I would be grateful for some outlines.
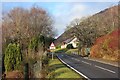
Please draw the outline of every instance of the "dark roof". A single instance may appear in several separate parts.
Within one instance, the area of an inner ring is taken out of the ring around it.
[[[67,43],[71,42],[74,38],[75,37],[71,38],[70,38],[64,41],[66,43]]]

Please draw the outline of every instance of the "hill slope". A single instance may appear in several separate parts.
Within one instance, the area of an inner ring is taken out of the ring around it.
[[[101,37],[97,39],[94,45],[92,46],[91,51],[91,56],[90,54],[91,57],[100,58],[106,59],[110,60],[117,61],[119,60],[120,62],[120,28],[116,30],[111,33]]]
[[[90,23],[96,24],[96,28],[97,28],[99,32],[98,32],[100,36],[102,36],[106,34],[111,32],[117,28],[118,28],[118,6],[114,6],[114,7],[109,8],[102,11],[90,17],[92,20],[92,22]],[[73,32],[74,28],[73,26],[72,28],[71,28],[63,33],[61,36],[59,36],[55,42],[56,45],[58,45],[65,40],[70,38],[74,36]],[[84,23],[86,23],[85,21]]]

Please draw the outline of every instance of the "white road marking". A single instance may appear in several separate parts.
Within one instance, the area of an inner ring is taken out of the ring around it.
[[[57,56],[59,59],[61,61],[69,67],[75,71],[79,74],[86,78],[87,79],[91,80],[89,78],[80,72],[78,71],[77,70],[66,63],[61,59]],[[113,71],[99,66],[95,65],[95,67],[96,67],[103,70],[108,71],[115,74],[116,72]],[[84,61],[83,61],[82,62],[90,65],[92,64]],[[78,59],[72,58],[70,58],[76,60]],[[80,60],[79,59],[79,61],[80,61]]]
[[[81,60],[75,59],[73,60],[79,61]]]
[[[73,59],[75,58],[70,58]]]
[[[98,62],[101,63],[111,65],[116,67],[120,67],[118,64],[112,64],[107,62],[99,61],[101,60],[96,60],[88,58],[83,58],[85,59]]]
[[[86,64],[90,65],[92,64],[84,61],[81,61]]]
[[[95,67],[108,71],[112,73],[117,73],[113,71],[102,67],[95,65]]]
[[[70,58],[77,61],[79,61],[79,60],[75,58]]]
[[[92,80],[86,76],[82,73],[78,71],[77,70],[66,63],[61,59],[57,56],[59,60],[70,68],[72,69],[79,74],[88,80]]]

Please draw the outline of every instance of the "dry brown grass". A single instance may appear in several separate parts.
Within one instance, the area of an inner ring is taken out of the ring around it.
[[[17,70],[16,71],[6,72],[5,75],[6,73],[6,78],[23,78],[24,76],[22,72]]]

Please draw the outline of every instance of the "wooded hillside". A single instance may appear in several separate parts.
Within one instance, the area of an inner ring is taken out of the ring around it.
[[[120,29],[118,29],[116,30],[111,33],[101,37],[96,40],[94,46],[92,46],[91,51],[91,57],[100,58],[111,60],[116,61],[120,60],[120,54],[119,56],[120,51],[119,47],[120,49],[120,41],[119,37],[120,33]]]
[[[113,31],[118,28],[118,19],[119,21],[118,17],[119,19],[118,15],[119,17],[118,12],[118,8],[119,10],[118,6],[113,6],[115,7],[108,8],[102,11],[101,11],[98,13],[91,16],[90,17],[83,20],[83,25],[84,23],[86,27],[88,24],[88,27],[94,27],[95,28],[94,32],[96,32],[96,37],[94,40],[95,42],[95,39],[97,39],[99,37],[112,32]],[[59,36],[55,42],[56,46],[57,45],[64,41],[65,40],[70,38],[74,36],[74,33],[75,27],[71,27],[71,28],[67,30],[60,36]]]

